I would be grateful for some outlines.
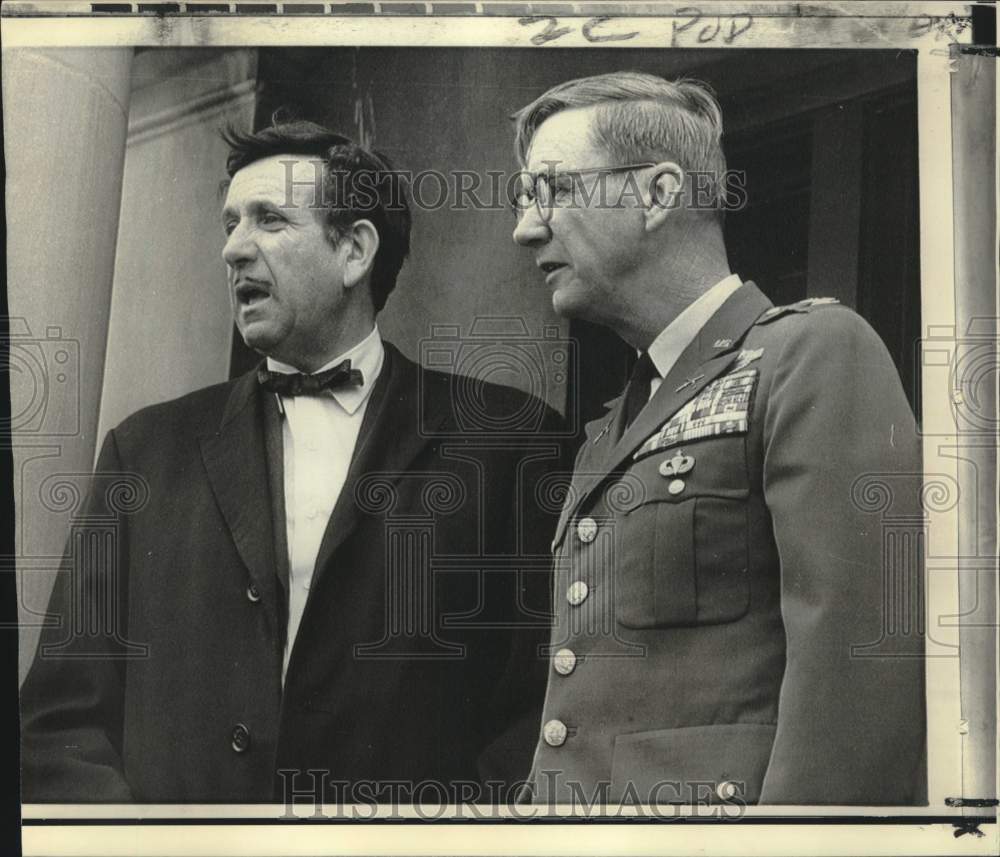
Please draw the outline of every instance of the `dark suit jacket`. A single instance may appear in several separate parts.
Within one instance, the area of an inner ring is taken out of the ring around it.
[[[386,363],[372,393],[346,483],[322,541],[311,590],[282,691],[281,660],[286,631],[287,569],[282,492],[280,419],[273,396],[262,393],[252,374],[139,412],[108,433],[83,515],[78,517],[49,609],[65,621],[43,633],[40,652],[22,690],[24,801],[256,802],[287,799],[291,789],[328,801],[399,799],[505,799],[505,794],[472,793],[470,784],[492,776],[508,783],[527,773],[546,669],[534,650],[547,634],[548,544],[554,519],[535,507],[535,480],[559,462],[555,417],[540,401],[496,385],[477,385],[478,399],[456,395],[456,377],[420,369],[386,342]],[[502,764],[479,772],[481,756]]]
[[[555,538],[556,570],[553,660],[532,780],[536,801],[572,802],[581,800],[696,802],[730,797],[747,802],[803,804],[908,804],[924,800],[924,701],[919,553],[921,463],[914,422],[891,359],[874,331],[852,311],[834,304],[806,302],[778,310],[748,282],[712,317],[623,436],[620,399],[607,416],[590,424]]]

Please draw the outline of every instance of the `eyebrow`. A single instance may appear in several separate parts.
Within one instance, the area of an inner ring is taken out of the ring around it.
[[[248,201],[246,205],[248,214],[253,215],[257,215],[264,211],[274,212],[286,217],[288,216],[288,211],[278,204],[270,200],[264,200],[256,199]],[[224,221],[229,217],[239,217],[239,210],[233,206],[226,206],[222,209],[221,217]]]

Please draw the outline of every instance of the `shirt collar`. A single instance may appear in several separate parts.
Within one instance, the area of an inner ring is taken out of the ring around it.
[[[347,351],[339,355],[318,369],[315,374],[334,367],[346,359],[350,360],[353,369],[359,369],[363,376],[363,383],[358,386],[346,387],[331,391],[333,398],[350,414],[354,414],[370,394],[383,366],[385,353],[377,323],[366,337]],[[297,373],[299,369],[270,357],[266,357],[267,367],[270,371],[285,373]]]
[[[661,379],[667,375],[683,352],[694,339],[705,324],[735,291],[743,284],[738,274],[730,274],[712,287],[684,309],[654,340],[648,348],[649,355]]]

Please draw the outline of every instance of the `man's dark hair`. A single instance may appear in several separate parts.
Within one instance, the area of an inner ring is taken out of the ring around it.
[[[380,241],[371,276],[371,294],[375,312],[381,311],[395,285],[398,274],[409,251],[411,220],[405,184],[386,156],[363,148],[350,139],[312,122],[299,120],[284,122],[273,119],[271,125],[254,132],[241,131],[231,126],[222,131],[222,137],[231,149],[227,159],[227,174],[231,178],[241,169],[259,160],[278,155],[311,156],[322,162],[324,169],[322,203],[326,209],[326,219],[332,233],[330,237],[335,243],[341,229],[361,219],[368,219],[377,230]]]

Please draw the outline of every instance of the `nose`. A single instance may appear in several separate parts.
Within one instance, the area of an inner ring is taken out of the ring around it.
[[[526,247],[533,247],[545,244],[551,237],[551,231],[549,226],[541,217],[537,205],[531,205],[526,208],[515,226],[512,237],[516,244]]]
[[[247,228],[242,224],[238,224],[228,236],[222,251],[223,259],[229,267],[234,268],[254,258],[256,253],[256,245],[250,237]]]

